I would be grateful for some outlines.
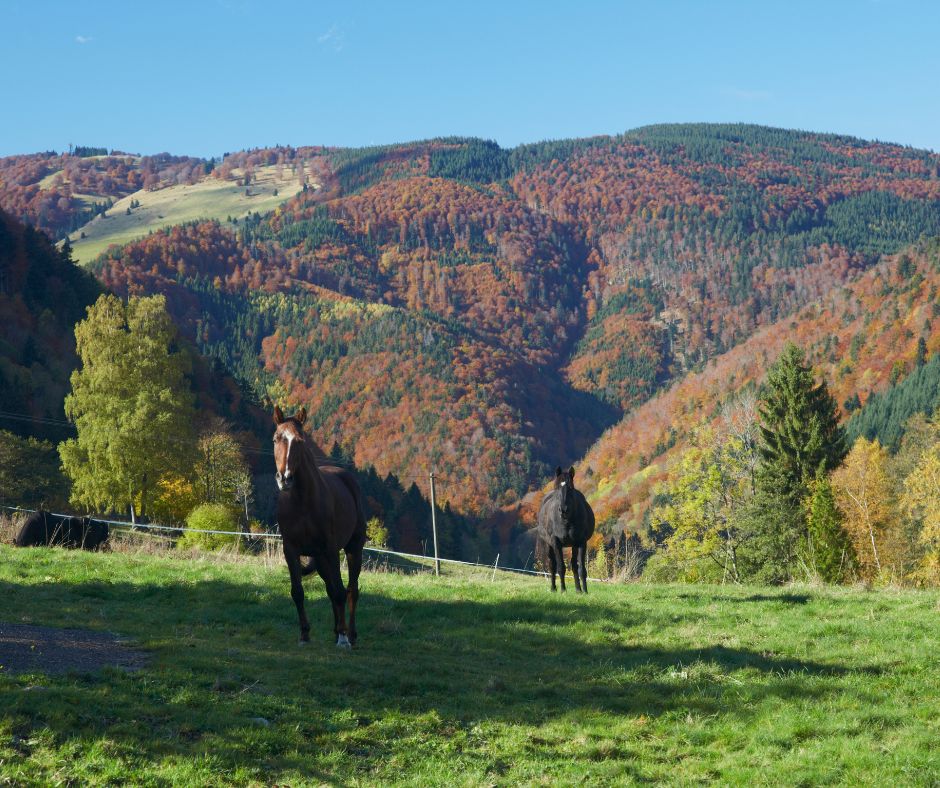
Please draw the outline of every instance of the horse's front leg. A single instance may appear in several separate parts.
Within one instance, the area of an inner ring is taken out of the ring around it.
[[[309,641],[310,625],[305,612],[301,565],[299,554],[285,539],[283,546],[284,556],[290,573],[291,589],[291,595],[297,610],[300,626],[300,639],[301,645]]]
[[[561,539],[556,537],[554,540],[554,549],[557,559],[561,591],[566,592],[565,579],[565,575],[566,571],[562,544]]]
[[[571,567],[577,592],[581,592],[582,588],[581,581],[581,570],[583,566],[583,556],[580,552],[580,546],[576,544],[572,546],[571,555]]]
[[[328,596],[332,604],[334,616],[334,632],[336,636],[336,645],[348,649],[351,645],[348,637],[345,612],[346,596],[346,591],[343,585],[340,569],[339,550],[328,549],[324,551],[315,553],[314,558],[318,573],[324,582]]]

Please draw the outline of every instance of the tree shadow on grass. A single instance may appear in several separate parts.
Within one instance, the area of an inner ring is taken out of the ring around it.
[[[752,602],[761,602],[778,603],[794,605],[803,605],[815,599],[812,595],[803,593],[756,593],[744,596],[710,594],[706,596],[702,594],[691,594],[680,592],[673,596],[678,599],[694,600],[700,602],[704,601],[713,602],[717,601],[737,603]]]
[[[423,563],[397,554],[374,552],[367,548],[363,555],[363,571],[382,572],[394,572],[408,575],[433,573],[433,563]]]
[[[307,584],[313,643],[305,649],[297,647],[297,625],[285,578],[273,588],[217,580],[165,585],[99,582],[33,585],[0,582],[5,620],[113,631],[149,653],[148,665],[132,675],[113,670],[64,676],[0,677],[0,719],[9,719],[16,733],[49,727],[58,741],[109,739],[149,760],[207,757],[220,769],[247,769],[262,779],[298,773],[321,780],[337,780],[341,773],[311,760],[338,748],[349,759],[373,766],[388,759],[417,725],[430,737],[453,738],[481,721],[533,727],[565,715],[570,718],[630,716],[647,718],[676,712],[751,719],[766,699],[816,700],[846,689],[847,677],[878,673],[881,668],[802,660],[705,642],[669,647],[635,645],[640,626],[664,632],[677,625],[675,613],[653,612],[599,597],[517,595],[493,602],[460,597],[454,589],[442,588],[440,599],[417,599],[365,591],[360,601],[360,645],[350,654],[332,646],[331,615],[320,584]],[[26,690],[35,684],[46,688],[40,694]]]

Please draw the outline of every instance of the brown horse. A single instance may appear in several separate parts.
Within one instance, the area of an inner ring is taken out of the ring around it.
[[[285,418],[280,408],[274,407],[274,450],[277,483],[280,491],[277,504],[278,521],[283,541],[283,552],[290,573],[292,598],[298,611],[301,643],[309,641],[310,625],[305,613],[302,576],[316,570],[323,580],[333,608],[336,646],[348,648],[357,640],[355,618],[359,595],[358,578],[361,570],[363,549],[366,539],[366,524],[359,486],[351,471],[327,465],[317,466],[313,442],[305,437],[303,426],[307,416],[305,407],[292,417]],[[349,578],[348,589],[344,589],[340,569],[339,552],[342,548],[346,552]],[[300,556],[309,556],[312,560],[304,567]],[[349,625],[347,630],[345,611],[348,603]]]

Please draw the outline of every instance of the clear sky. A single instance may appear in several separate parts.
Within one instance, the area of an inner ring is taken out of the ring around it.
[[[260,0],[192,0],[188,1],[0,0],[0,155],[67,148],[70,143],[149,153],[164,151],[203,156],[272,144],[357,146],[451,135],[480,136],[508,146],[545,139],[610,134],[656,122],[737,121],[847,134],[940,150],[940,2],[929,0],[749,0],[648,0],[644,2],[469,0],[462,2],[339,2]]]

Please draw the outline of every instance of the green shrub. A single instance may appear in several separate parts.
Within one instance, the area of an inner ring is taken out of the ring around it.
[[[231,510],[221,504],[202,504],[193,509],[186,519],[186,527],[198,531],[226,531],[233,532],[232,536],[216,533],[196,533],[192,531],[185,531],[177,543],[177,547],[181,549],[187,549],[195,547],[207,550],[215,550],[230,546],[237,545],[238,537],[233,534],[240,530],[238,520]]]
[[[388,540],[388,531],[383,525],[381,519],[374,517],[367,522],[367,544],[376,548],[386,548]]]

